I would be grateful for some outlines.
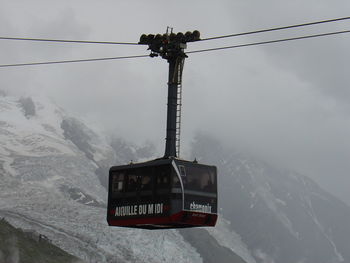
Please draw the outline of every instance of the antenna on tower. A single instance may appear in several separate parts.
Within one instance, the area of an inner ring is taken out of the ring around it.
[[[172,32],[173,34],[173,27],[171,27],[167,26],[166,34],[168,35],[169,33],[169,29],[171,34]]]

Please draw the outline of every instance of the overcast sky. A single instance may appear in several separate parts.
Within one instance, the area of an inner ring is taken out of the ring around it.
[[[349,55],[350,33],[336,36],[212,52],[192,54],[186,59],[183,80],[183,144],[188,144],[196,131],[208,132],[235,146],[251,152],[275,164],[298,171],[313,178],[324,187],[350,204],[350,135],[350,92]],[[167,1],[163,0],[139,1],[126,0],[122,1],[63,0],[59,1],[35,0],[0,0],[0,36],[131,42],[137,42],[142,33],[164,33],[169,25],[176,31],[200,30],[202,38],[341,17],[350,16],[350,2],[346,0],[297,0],[293,1],[269,0],[262,1],[230,0]],[[167,62],[159,58],[138,58],[140,59],[0,69],[0,88],[18,96],[37,94],[47,94],[70,113],[83,117],[95,126],[137,143],[149,140],[161,145],[159,155],[162,155],[165,134]],[[0,64],[135,55],[149,54],[144,46],[115,46],[22,42],[0,40]],[[228,39],[188,44],[188,51],[208,47],[216,47],[333,31],[350,30],[350,20],[326,25]]]

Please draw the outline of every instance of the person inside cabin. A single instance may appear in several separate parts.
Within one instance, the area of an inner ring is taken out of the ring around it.
[[[173,188],[180,188],[181,186],[180,181],[177,175],[174,175],[173,178]]]
[[[167,187],[169,184],[169,180],[168,176],[169,177],[167,173],[163,172],[162,172],[158,175],[157,179],[157,183],[160,188],[167,188]]]
[[[213,174],[209,173],[205,173],[203,176],[203,177],[205,181],[202,188],[205,191],[210,192],[214,190],[214,178]]]
[[[137,187],[137,184],[135,176],[131,175],[129,175],[128,186],[128,191],[131,192],[136,191]]]
[[[189,189],[194,190],[200,190],[201,186],[200,188],[201,185],[200,182],[198,178],[194,176],[193,176],[189,179],[188,184]]]
[[[151,180],[150,176],[142,176],[142,179],[141,190],[151,190]]]

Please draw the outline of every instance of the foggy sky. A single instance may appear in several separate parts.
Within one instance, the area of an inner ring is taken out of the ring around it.
[[[183,80],[183,111],[182,140],[186,156],[186,147],[196,131],[204,131],[219,137],[224,142],[252,153],[280,167],[293,169],[313,178],[323,187],[350,204],[349,179],[350,161],[350,132],[349,113],[350,91],[349,56],[350,33],[336,36],[206,53],[192,54],[186,59]],[[348,16],[350,8],[350,2],[345,0],[333,1],[318,0],[306,1],[248,1],[244,0],[194,1],[100,1],[84,0],[40,1],[0,0],[0,36],[132,42],[137,42],[142,33],[164,33],[168,25],[173,27],[175,32],[199,29],[203,38],[208,37]],[[0,88],[17,96],[26,96],[45,93],[69,112],[83,118],[96,127],[136,143],[151,141],[159,145],[159,156],[163,155],[163,145],[165,136],[167,63],[159,58],[139,58],[141,59],[0,69]],[[149,54],[145,46],[113,46],[24,42],[0,40],[0,64],[135,55]],[[216,47],[333,31],[350,29],[350,21],[338,23],[230,39],[188,44],[187,51],[210,47]]]

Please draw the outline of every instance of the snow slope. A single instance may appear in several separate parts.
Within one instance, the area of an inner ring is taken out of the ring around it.
[[[179,232],[174,230],[160,231],[150,231],[108,227],[106,220],[106,203],[107,193],[104,186],[109,165],[123,159],[123,152],[116,152],[109,144],[104,137],[97,134],[87,127],[80,121],[67,115],[64,111],[43,97],[23,98],[0,96],[0,175],[1,179],[0,190],[0,216],[5,218],[13,224],[24,229],[32,229],[47,236],[55,244],[72,254],[90,262],[203,262],[203,259],[193,246],[187,242]],[[219,241],[227,245],[232,241]],[[246,262],[254,263],[254,259]],[[139,149],[138,153],[143,152]]]

